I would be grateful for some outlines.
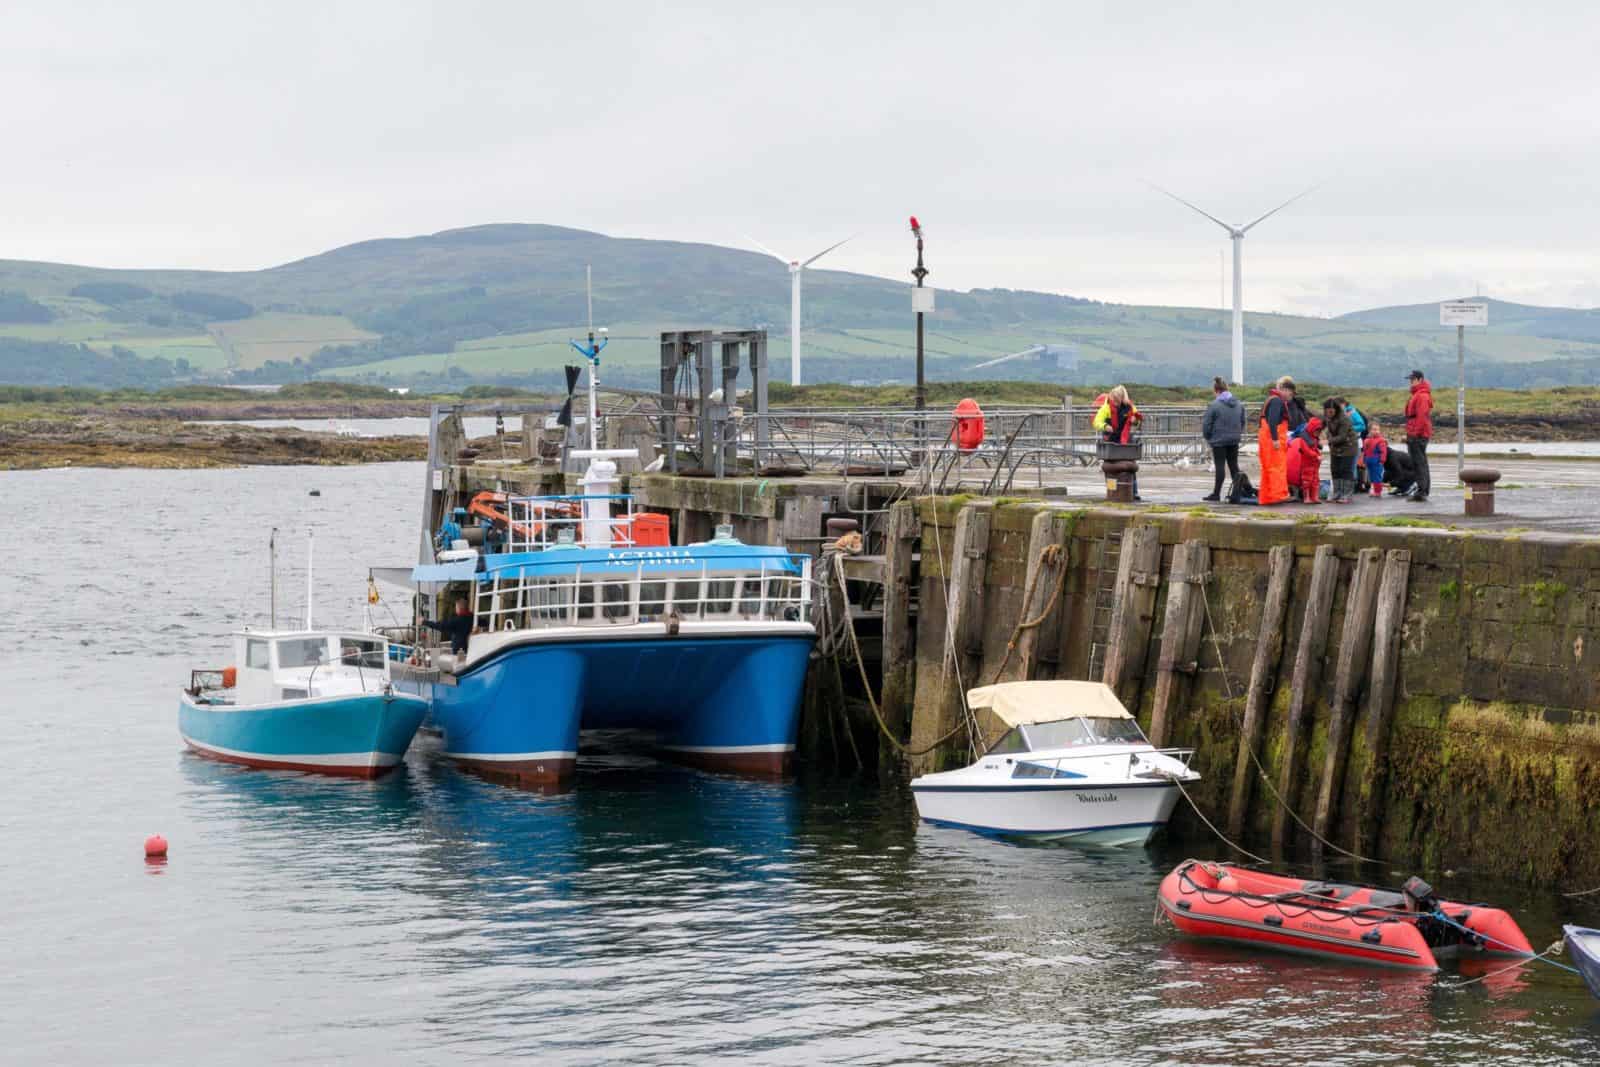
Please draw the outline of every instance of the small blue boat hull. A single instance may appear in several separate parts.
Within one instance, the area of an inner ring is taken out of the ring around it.
[[[1570,955],[1593,995],[1600,999],[1600,930],[1569,925],[1564,928],[1565,941]]]
[[[560,782],[574,770],[580,729],[652,729],[672,758],[709,769],[757,775],[782,775],[791,767],[801,695],[814,634],[803,634],[535,641],[509,647],[458,676],[455,685],[433,686],[433,725],[443,732],[445,754],[479,772],[532,785]]]
[[[429,708],[426,699],[403,693],[337,696],[259,705],[202,704],[185,692],[179,698],[179,731],[189,748],[207,757],[257,768],[284,769],[362,778],[376,778],[399,764]]]

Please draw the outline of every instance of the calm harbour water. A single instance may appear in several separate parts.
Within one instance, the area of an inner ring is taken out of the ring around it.
[[[233,627],[267,621],[266,529],[279,525],[283,604],[301,610],[305,528],[315,527],[320,621],[358,623],[366,566],[414,559],[420,464],[336,469],[0,473],[7,580],[0,643],[9,736],[0,758],[4,915],[0,922],[0,1050],[15,1063],[438,1063],[527,1054],[558,1062],[1324,1063],[1592,1063],[1600,1061],[1600,1007],[1573,977],[1538,965],[1466,988],[1455,973],[1422,978],[1183,943],[1152,923],[1155,884],[1182,855],[1221,855],[1203,839],[1147,851],[1017,847],[919,825],[903,790],[805,777],[789,785],[760,784],[678,770],[622,747],[582,761],[576,790],[553,798],[512,791],[456,773],[425,741],[394,776],[372,784],[237,769],[186,755],[176,734],[175,694],[191,666],[221,665]],[[1563,919],[1600,924],[1600,911],[1483,880],[1469,888],[1513,907],[1538,948],[1551,943]],[[158,829],[173,843],[168,865],[147,868],[139,845]]]

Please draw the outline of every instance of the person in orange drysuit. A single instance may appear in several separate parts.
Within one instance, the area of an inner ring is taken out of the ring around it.
[[[1277,505],[1288,498],[1287,478],[1288,420],[1287,398],[1282,390],[1283,378],[1269,390],[1268,399],[1262,410],[1258,430],[1258,457],[1260,465],[1259,504],[1263,506]]]
[[[1296,437],[1289,446],[1291,454],[1288,465],[1296,468],[1302,503],[1320,505],[1320,472],[1321,452],[1319,439],[1323,431],[1322,419],[1314,417],[1307,422],[1304,433]]]

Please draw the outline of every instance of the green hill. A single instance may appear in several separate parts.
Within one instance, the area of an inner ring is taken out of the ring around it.
[[[187,381],[284,382],[329,378],[368,383],[556,385],[585,316],[584,265],[593,265],[595,320],[611,327],[608,379],[617,384],[653,384],[661,329],[766,326],[776,378],[787,377],[788,277],[783,265],[760,253],[703,244],[621,238],[556,226],[507,224],[364,242],[265,270],[240,272],[109,270],[48,263],[0,261],[0,384],[151,386]],[[1229,364],[1228,316],[1216,310],[1104,304],[1055,294],[983,289],[941,293],[926,336],[929,372],[934,379],[1031,378],[1074,384],[1122,379],[1161,384],[1202,384]],[[1253,381],[1281,373],[1348,384],[1392,383],[1398,369],[1454,363],[1454,337],[1438,327],[1434,304],[1363,312],[1331,320],[1268,314],[1247,314],[1247,355]],[[806,306],[807,381],[906,381],[912,376],[912,319],[905,283],[847,272],[807,271]],[[1600,314],[1494,303],[1489,330],[1470,332],[1470,359],[1477,384],[1523,386],[1600,383]],[[976,373],[974,364],[1038,344],[1065,345],[1071,354],[1065,367],[1018,360]]]

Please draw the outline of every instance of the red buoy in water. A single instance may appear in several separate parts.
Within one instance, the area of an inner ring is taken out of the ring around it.
[[[168,843],[164,837],[159,834],[155,834],[148,837],[144,844],[145,855],[147,858],[166,857],[168,849]]]

